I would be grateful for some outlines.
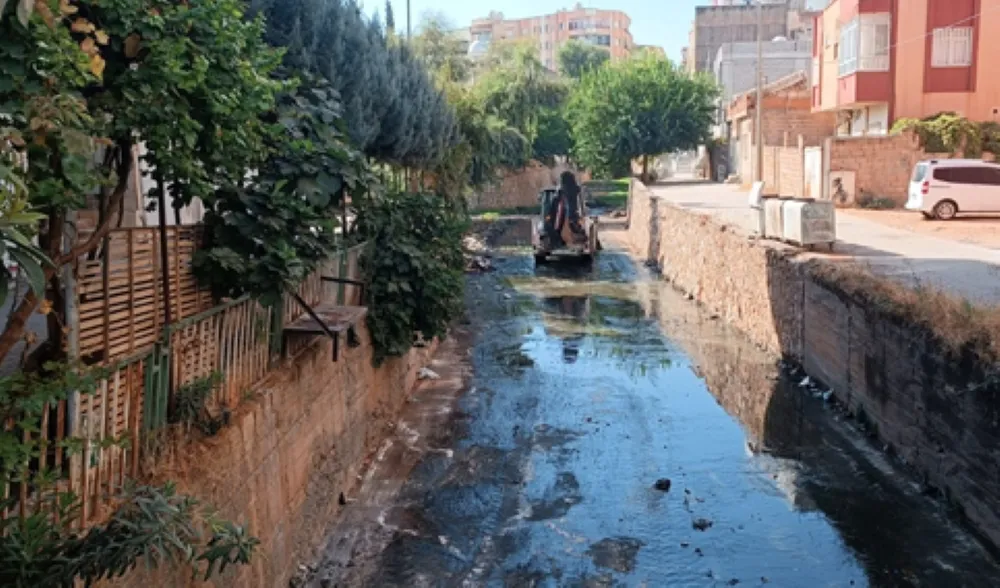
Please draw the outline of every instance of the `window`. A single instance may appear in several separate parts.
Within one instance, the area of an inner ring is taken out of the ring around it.
[[[855,19],[843,27],[840,32],[839,53],[839,75],[842,76],[854,73],[858,68],[859,30],[859,21]]]
[[[933,173],[934,179],[940,181],[959,184],[1000,185],[1000,175],[996,168],[983,166],[975,166],[973,167],[950,167],[935,169]]]
[[[835,48],[835,54],[838,60],[840,76],[849,75],[858,71],[888,71],[890,63],[891,18],[888,13],[861,14],[841,29],[839,42]]]
[[[860,54],[859,69],[865,71],[888,71],[890,63],[890,23],[888,14],[880,15],[863,15],[861,23]]]
[[[948,28],[938,28],[933,30],[932,53],[932,67],[966,67],[972,64],[973,32],[973,27],[950,27]]]

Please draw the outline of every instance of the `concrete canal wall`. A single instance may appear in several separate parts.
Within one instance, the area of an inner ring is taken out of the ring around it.
[[[994,546],[1000,545],[1000,383],[970,350],[954,351],[927,330],[860,296],[846,292],[814,266],[801,260],[796,249],[776,243],[751,240],[748,236],[709,217],[677,208],[656,198],[641,184],[633,183],[627,244],[639,258],[658,266],[667,279],[746,333],[756,344],[775,354],[799,362],[812,377],[830,387],[837,398],[874,433],[887,450],[916,471],[929,487],[940,490]]]
[[[270,375],[218,435],[195,442],[177,442],[164,449],[167,455],[159,474],[178,483],[179,489],[217,508],[220,516],[244,523],[261,543],[249,566],[232,566],[207,585],[193,580],[189,570],[163,568],[150,572],[142,567],[115,583],[119,586],[195,586],[286,587],[302,561],[311,561],[329,526],[339,515],[341,493],[349,497],[367,460],[389,431],[417,380],[417,371],[428,363],[435,346],[411,350],[406,356],[387,361],[379,368],[373,367],[368,329],[360,328],[361,347],[351,348],[341,342],[339,361],[332,362],[332,342],[322,337]]]

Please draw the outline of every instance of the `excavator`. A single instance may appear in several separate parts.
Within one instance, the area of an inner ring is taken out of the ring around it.
[[[598,217],[588,217],[586,206],[580,190],[575,184],[575,178],[569,179],[563,177],[561,185],[544,189],[539,194],[541,213],[532,224],[532,238],[536,265],[546,264],[551,259],[574,259],[578,261],[590,262],[601,248],[598,236]]]

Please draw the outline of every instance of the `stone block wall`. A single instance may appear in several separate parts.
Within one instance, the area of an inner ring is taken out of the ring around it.
[[[262,541],[250,566],[228,568],[225,574],[207,585],[191,579],[190,571],[162,568],[152,572],[141,567],[115,584],[119,586],[199,586],[286,587],[300,562],[312,560],[313,551],[321,546],[325,532],[338,515],[340,493],[348,495],[357,482],[368,455],[384,437],[416,381],[417,370],[428,362],[434,348],[415,349],[403,357],[390,360],[377,369],[371,364],[371,348],[367,331],[362,329],[360,348],[341,346],[339,361],[332,362],[330,340],[320,339],[265,380],[252,400],[245,401],[228,425],[215,436],[197,441],[174,440],[164,448],[164,459],[156,464],[158,478],[176,481],[180,490],[214,506],[221,516],[249,525],[249,531]]]
[[[636,255],[661,267],[663,276],[745,332],[757,344],[775,354],[798,361],[811,376],[830,388],[841,402],[879,438],[879,442],[964,513],[973,527],[995,546],[1000,546],[1000,386],[973,354],[953,352],[922,327],[842,291],[800,260],[797,250],[782,244],[752,240],[739,230],[719,224],[715,219],[678,208],[656,198],[637,181],[632,190],[630,227],[625,238]]]

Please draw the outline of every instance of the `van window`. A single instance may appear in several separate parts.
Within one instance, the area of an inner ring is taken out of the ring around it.
[[[915,166],[912,178],[911,179],[912,182],[919,182],[923,181],[926,176],[928,168],[928,164],[924,163],[920,163]]]
[[[934,179],[945,182],[960,184],[993,184],[997,182],[992,168],[978,167],[955,167],[939,168],[934,170],[933,175]]]

